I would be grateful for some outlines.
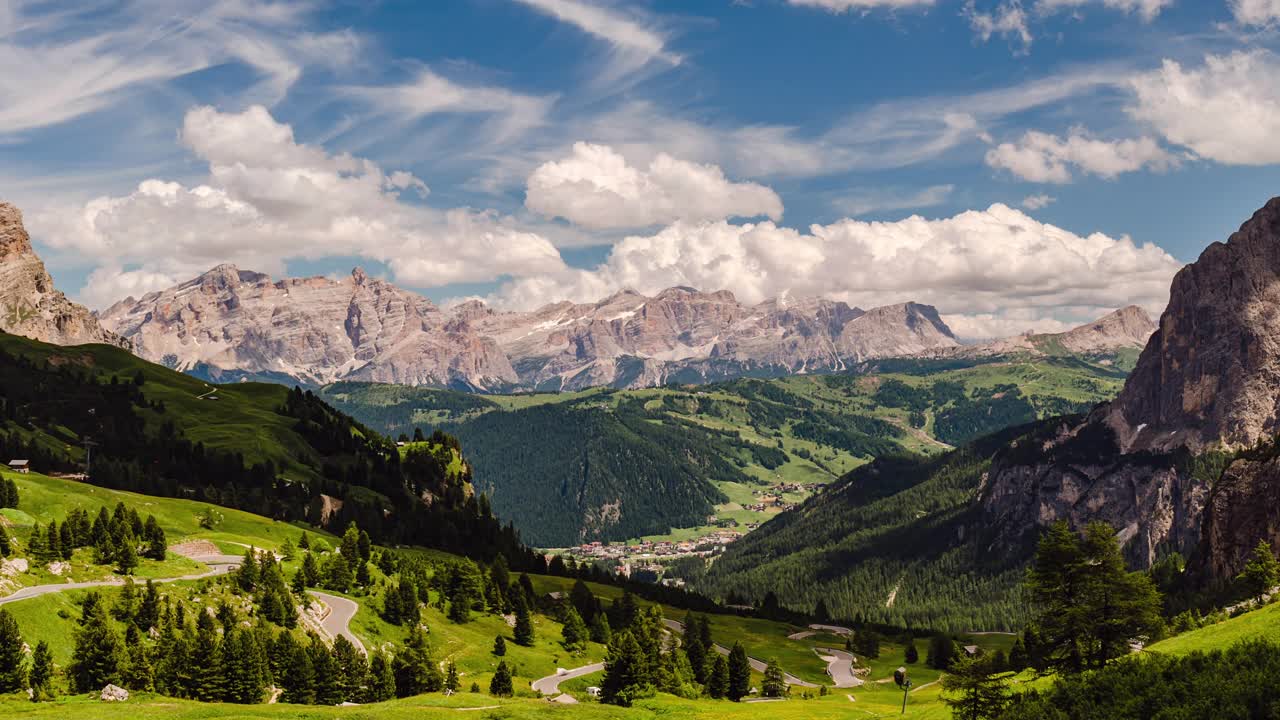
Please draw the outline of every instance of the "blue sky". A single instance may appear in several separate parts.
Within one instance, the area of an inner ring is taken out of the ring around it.
[[[972,337],[1061,328],[1131,302],[1159,312],[1172,274],[1211,241],[1223,239],[1280,186],[1280,64],[1276,31],[1280,0],[797,0],[608,2],[604,0],[440,0],[432,2],[237,0],[219,3],[148,0],[69,3],[16,1],[0,7],[0,197],[22,206],[35,241],[61,288],[95,307],[185,280],[222,261],[274,274],[342,274],[356,264],[442,302],[473,295],[515,309],[563,299],[592,300],[627,286],[648,293],[676,283],[731,290],[749,303],[777,295],[824,295],[867,306],[910,299],[934,303],[960,334]]]

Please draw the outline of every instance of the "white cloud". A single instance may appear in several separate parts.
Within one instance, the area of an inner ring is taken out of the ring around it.
[[[817,8],[836,13],[841,13],[858,10],[867,10],[881,8],[895,9],[904,8],[929,7],[935,4],[935,0],[788,0],[789,5],[796,6]]]
[[[832,207],[842,213],[855,217],[879,212],[930,207],[939,205],[947,201],[955,190],[954,185],[946,184],[927,187],[920,190],[880,189],[856,192],[835,198],[831,203]]]
[[[339,66],[349,62],[360,42],[350,33],[317,34],[297,31],[308,6],[298,3],[245,0],[217,3],[188,0],[161,3],[142,0],[116,4],[84,3],[59,7],[46,3],[8,3],[0,34],[0,135],[54,125],[107,109],[130,98],[144,88],[155,87],[194,72],[233,62],[253,69],[256,84],[244,92],[242,101],[272,104],[282,100],[308,66]]]
[[[669,67],[679,65],[683,58],[668,49],[665,35],[650,22],[612,7],[591,4],[582,0],[515,0],[540,12],[577,27],[582,31],[608,43],[613,51],[612,67],[599,78],[602,83],[638,70],[654,61],[660,61]]]
[[[1021,204],[1023,208],[1034,211],[1042,209],[1055,202],[1056,198],[1047,194],[1038,194],[1025,197]]]
[[[368,103],[379,113],[392,116],[399,120],[410,120],[443,113],[492,115],[496,117],[492,135],[496,141],[509,140],[543,124],[555,98],[527,95],[497,87],[456,83],[428,69],[421,69],[411,82],[397,85],[347,88],[343,91],[345,95]]]
[[[548,217],[560,217],[580,226],[595,229],[647,227],[682,220],[709,220],[736,217],[766,216],[778,220],[783,212],[782,200],[770,188],[754,183],[736,183],[727,179],[720,167],[686,162],[661,152],[644,170],[628,164],[625,158],[608,146],[580,142],[574,144],[570,157],[540,165],[528,178],[525,204],[531,210]]]
[[[1147,168],[1159,171],[1176,165],[1177,159],[1161,147],[1154,139],[1147,137],[1114,141],[1099,140],[1091,137],[1083,130],[1075,128],[1064,138],[1036,131],[1028,131],[1017,143],[1003,143],[987,152],[985,159],[989,166],[1007,170],[1023,180],[1044,183],[1066,183],[1072,180],[1071,166],[1083,172],[1110,179],[1127,172],[1132,172]]]
[[[1165,9],[1172,6],[1175,0],[1037,0],[1036,9],[1041,12],[1049,13],[1069,8],[1077,8],[1094,4],[1100,5],[1106,8],[1139,15],[1148,22],[1154,19]]]
[[[564,270],[563,260],[549,241],[491,213],[462,209],[438,210],[401,201],[402,192],[425,194],[426,185],[406,172],[387,173],[371,161],[295,142],[291,126],[277,122],[264,107],[252,107],[242,113],[222,113],[206,106],[188,111],[180,138],[210,168],[207,183],[193,186],[149,179],[128,195],[96,198],[78,209],[44,208],[30,218],[34,237],[56,250],[76,253],[98,264],[80,297],[94,306],[161,287],[227,261],[263,272],[282,272],[287,259],[356,255],[388,264],[398,281],[424,287]]]
[[[1235,20],[1242,25],[1265,26],[1274,24],[1280,20],[1280,0],[1228,0]]]
[[[1173,60],[1165,60],[1161,69],[1131,78],[1137,102],[1128,110],[1134,117],[1151,125],[1172,143],[1186,147],[1202,158],[1233,165],[1262,165],[1280,162],[1280,82],[1280,58],[1264,49],[1223,55],[1208,55],[1200,67],[1185,67]]]
[[[1028,24],[1028,17],[1019,0],[1009,0],[1000,4],[993,12],[981,12],[977,10],[973,0],[968,0],[963,13],[969,20],[971,27],[984,44],[994,35],[1000,35],[1019,45],[1016,51],[1020,53],[1028,53],[1034,40]]]
[[[971,211],[934,221],[915,216],[896,222],[865,222],[848,219],[802,231],[769,223],[747,224],[678,222],[654,234],[628,237],[616,245],[605,262],[592,270],[571,269],[507,283],[493,299],[501,305],[527,307],[561,299],[592,300],[626,287],[648,294],[673,285],[730,290],[749,304],[783,294],[834,297],[863,307],[912,300],[933,304],[945,312],[989,323],[1002,318],[1015,318],[1024,327],[1029,320],[1057,317],[1060,307],[1076,308],[1082,321],[1132,302],[1158,313],[1166,302],[1169,283],[1181,264],[1159,247],[1096,233],[1084,237],[1038,221],[1017,210],[997,204],[984,211]]]

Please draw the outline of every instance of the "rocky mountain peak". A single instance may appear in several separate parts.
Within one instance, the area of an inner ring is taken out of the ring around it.
[[[1220,445],[1233,448],[1246,447],[1280,432],[1280,197],[1263,206],[1224,243],[1218,241],[1205,249],[1197,261],[1183,268],[1173,279],[1169,303],[1118,400],[1113,404],[1110,419],[1124,450],[1163,450],[1185,445],[1193,450]]]
[[[368,276],[365,270],[361,267],[357,266],[351,270],[351,276],[356,285],[363,285],[368,280]]]
[[[6,202],[0,202],[0,259],[33,252],[29,236],[24,227],[22,214],[19,208]]]
[[[97,318],[84,307],[70,301],[56,288],[42,261],[34,251],[20,210],[12,204],[0,202],[0,330],[46,342],[65,345],[95,343],[106,343],[128,348],[128,342],[102,328]]]

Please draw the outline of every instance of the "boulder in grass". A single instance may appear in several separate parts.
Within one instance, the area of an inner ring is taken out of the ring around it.
[[[102,689],[100,696],[100,700],[107,702],[120,702],[129,700],[129,692],[125,689],[112,684],[109,684]]]

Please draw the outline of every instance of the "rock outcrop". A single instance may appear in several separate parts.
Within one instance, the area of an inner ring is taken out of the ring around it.
[[[106,325],[133,340],[142,357],[187,371],[199,370],[224,379],[235,373],[290,378],[319,383],[341,380],[364,380],[487,390],[532,389],[569,390],[595,386],[644,387],[671,382],[703,382],[743,376],[835,371],[868,359],[906,355],[959,345],[934,308],[909,302],[865,311],[824,299],[774,300],[753,306],[743,305],[729,291],[704,292],[684,287],[670,288],[652,297],[625,290],[593,304],[555,303],[530,312],[499,312],[473,300],[444,311],[422,297],[366,275],[358,269],[347,279],[306,278],[275,281],[261,274],[221,265],[189,283],[115,304],[101,315]]]
[[[64,294],[56,289],[43,263],[33,249],[19,209],[11,204],[0,202],[0,330],[54,344],[67,345],[105,343],[127,348],[129,344],[118,336],[105,330],[89,310],[67,299]]]
[[[1125,450],[1167,450],[1183,446],[1196,450],[1216,446],[1242,448],[1275,436],[1280,427],[1280,197],[1270,201],[1224,243],[1214,243],[1204,250],[1197,261],[1183,268],[1173,279],[1169,305],[1109,417]]]
[[[1280,197],[1270,201],[1224,243],[1214,243],[1174,278],[1169,304],[1117,400],[1097,407],[1086,419],[1062,424],[1052,434],[1026,437],[993,463],[981,495],[986,521],[1001,529],[999,544],[1015,543],[1030,530],[1062,518],[1078,526],[1093,520],[1105,520],[1119,531],[1129,557],[1142,567],[1151,564],[1160,552],[1175,551],[1196,559],[1191,570],[1204,583],[1224,582],[1238,574],[1259,539],[1280,544],[1280,454],[1276,436],[1280,428]],[[1114,318],[1113,328],[1141,330],[1140,318]],[[1206,469],[1226,466],[1219,476]]]

